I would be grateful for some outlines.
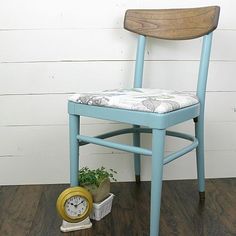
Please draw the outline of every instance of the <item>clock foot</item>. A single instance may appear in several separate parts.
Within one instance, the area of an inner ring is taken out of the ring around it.
[[[91,228],[92,226],[92,224],[88,216],[86,219],[80,222],[76,223],[71,223],[64,220],[63,221],[61,226],[60,229],[63,232],[67,232],[80,230],[85,229]]]
[[[136,183],[140,183],[140,175],[136,175],[135,177]]]

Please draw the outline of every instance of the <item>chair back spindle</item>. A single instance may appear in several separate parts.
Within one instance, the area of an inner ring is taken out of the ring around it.
[[[136,58],[135,71],[134,84],[134,88],[141,88],[142,86],[143,73],[144,61],[145,50],[146,42],[146,37],[142,35],[140,35],[138,41],[137,51]]]
[[[213,32],[209,34],[204,36],[203,39],[202,47],[200,64],[199,69],[198,79],[197,90],[197,95],[200,101],[201,109],[201,114],[205,113],[204,112],[205,102],[205,95],[207,82],[208,72],[210,57],[211,48]]]

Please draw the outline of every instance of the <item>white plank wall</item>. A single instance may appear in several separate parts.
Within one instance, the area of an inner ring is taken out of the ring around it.
[[[60,183],[69,182],[67,97],[76,92],[118,88],[128,88],[132,86],[134,64],[137,35],[123,30],[123,18],[125,10],[131,8],[166,8],[193,7],[211,5],[221,5],[221,14],[219,27],[215,33],[214,38],[207,91],[206,108],[206,174],[207,178],[236,177],[236,82],[235,78],[236,58],[236,16],[234,12],[236,1],[232,0],[201,0],[197,1],[171,0],[148,1],[140,0],[103,0],[99,1],[89,0],[83,2],[76,0],[67,1],[63,0],[40,1],[32,0],[0,0],[0,106],[1,110],[0,121],[0,185],[17,184]],[[172,42],[150,39],[147,46],[144,87],[152,87],[167,88],[194,92],[196,88],[196,81],[200,54],[201,40]],[[81,166],[98,167],[102,166],[111,167],[118,171],[118,181],[132,181],[134,177],[132,155],[111,149],[90,145],[81,149]],[[177,179],[196,178],[195,155],[193,151],[185,157],[165,167],[164,175],[165,179]],[[82,118],[82,133],[89,135],[94,135],[111,130],[127,127],[127,125],[86,118]],[[166,152],[175,151],[186,143],[167,137]],[[142,159],[142,180],[150,180],[150,161],[147,157]],[[193,132],[192,122],[190,121],[172,128],[179,131]],[[131,135],[114,138],[120,142],[131,143]],[[145,135],[142,142],[143,146],[150,147],[150,137]]]

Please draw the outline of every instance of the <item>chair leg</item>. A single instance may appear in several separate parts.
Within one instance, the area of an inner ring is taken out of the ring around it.
[[[79,147],[77,137],[78,133],[79,135],[80,117],[78,116],[69,114],[69,129],[70,147],[70,185],[73,186],[78,186],[78,178],[79,160]]]
[[[161,199],[162,186],[163,170],[164,147],[165,143],[165,137],[166,131],[164,130],[159,130],[153,129],[152,138],[152,169],[151,190],[151,201],[150,212],[151,210],[150,219],[150,236],[158,236],[159,234],[160,215]]]
[[[197,121],[195,123],[195,134],[197,138],[199,143],[197,148],[196,149],[196,155],[197,167],[198,185],[200,201],[204,201],[205,197],[205,177],[204,158],[204,121],[203,117],[198,117]]]
[[[141,159],[140,154],[134,154],[134,161],[135,177],[136,183],[140,183],[141,166]],[[140,147],[140,134],[138,133],[134,133],[133,136],[133,142],[134,146]],[[134,125],[134,128],[137,128],[141,126]]]

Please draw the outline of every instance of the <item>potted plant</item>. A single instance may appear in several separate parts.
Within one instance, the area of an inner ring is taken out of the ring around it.
[[[92,170],[87,167],[83,167],[79,172],[79,180],[80,186],[82,186],[88,190],[91,194],[93,198],[93,210],[90,216],[90,218],[97,220],[99,220],[109,213],[111,211],[112,201],[114,196],[110,191],[110,182],[111,180],[116,181],[116,180],[113,175],[118,173],[115,170],[111,169],[108,170],[104,167]]]

